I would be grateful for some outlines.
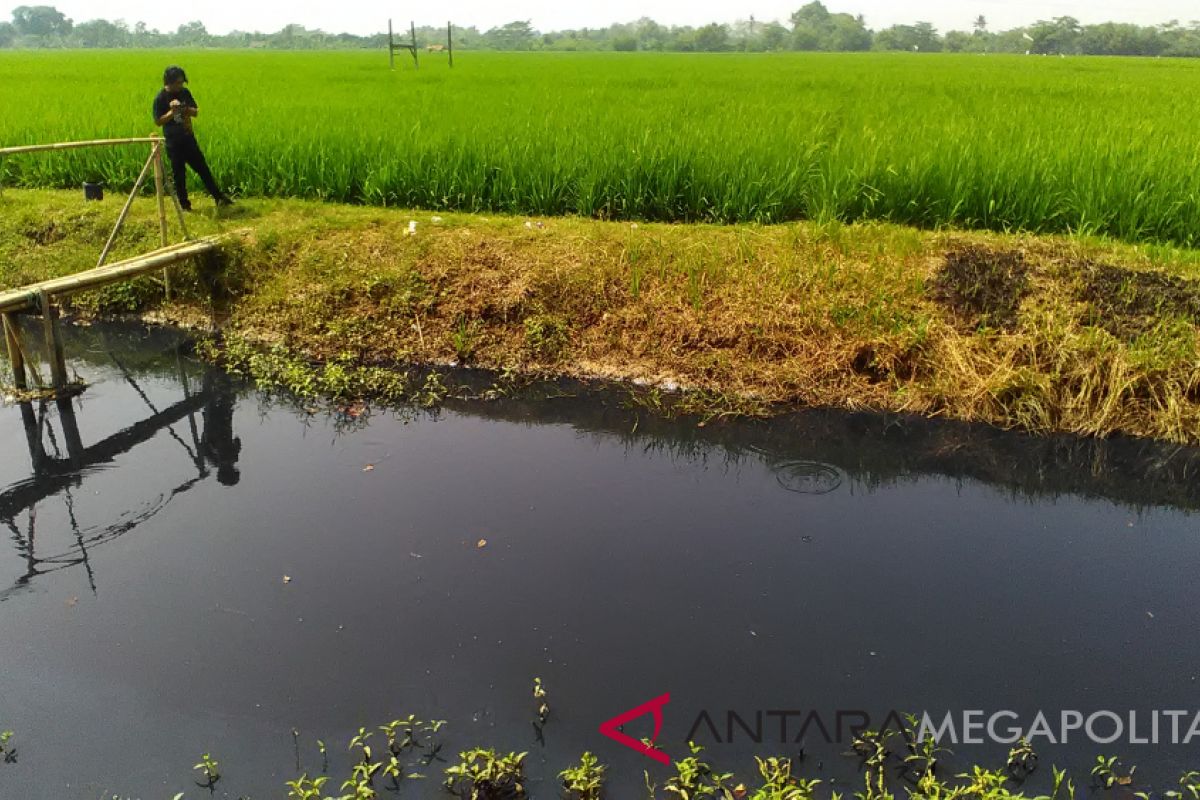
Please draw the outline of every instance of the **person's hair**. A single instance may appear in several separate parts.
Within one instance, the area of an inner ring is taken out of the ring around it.
[[[163,81],[164,85],[168,85],[180,80],[187,82],[188,80],[185,72],[181,67],[172,65],[166,68],[164,72]]]

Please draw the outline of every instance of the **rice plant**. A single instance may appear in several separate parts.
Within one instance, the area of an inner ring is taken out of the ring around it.
[[[204,50],[171,55],[186,65],[202,110],[196,130],[220,179],[242,194],[312,198],[406,207],[674,221],[884,220],[921,226],[1103,234],[1131,241],[1196,245],[1200,238],[1200,146],[1195,135],[1200,111],[1178,100],[1200,91],[1200,64],[1188,60],[1113,58],[1041,59],[999,55],[823,54],[470,54],[454,70],[388,71],[381,52],[257,52]],[[150,106],[166,56],[142,51],[0,52],[0,109],[0,145],[151,133]],[[102,181],[115,191],[131,185],[145,153],[112,148],[10,158],[0,164],[5,184],[77,187],[82,180]],[[94,77],[87,113],[63,114],[49,99],[80,74]],[[305,90],[280,93],[277,75]]]

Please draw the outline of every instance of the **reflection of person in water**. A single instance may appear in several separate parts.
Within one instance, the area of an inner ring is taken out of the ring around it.
[[[235,396],[229,376],[218,370],[206,370],[203,381],[203,389],[206,399],[202,413],[203,427],[201,446],[204,457],[216,466],[218,483],[228,486],[236,485],[240,479],[240,473],[236,465],[241,448],[240,438],[233,436],[233,414],[235,406]]]

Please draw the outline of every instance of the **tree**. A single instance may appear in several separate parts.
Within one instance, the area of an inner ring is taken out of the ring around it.
[[[919,22],[914,25],[896,25],[883,30],[876,34],[873,47],[878,50],[902,50],[924,52],[936,52],[942,50],[942,41],[934,27],[929,22]]]
[[[612,38],[612,46],[614,51],[627,52],[637,51],[638,47],[638,40],[636,36],[631,34],[621,34]]]
[[[729,32],[726,26],[715,23],[711,23],[698,29],[695,34],[694,40],[695,50],[709,52],[723,51],[729,49]]]
[[[942,41],[935,28],[930,22],[918,22],[913,26],[915,33],[917,50],[924,52],[940,52],[942,49]]]
[[[1158,55],[1167,49],[1168,43],[1155,29],[1142,27],[1131,24],[1110,23],[1084,27],[1079,38],[1079,52],[1086,54],[1105,55],[1151,56]]]
[[[207,44],[209,39],[209,35],[203,23],[199,21],[192,21],[180,25],[176,32],[176,39],[179,44],[187,46],[202,46]],[[287,25],[284,30],[287,31],[301,26]]]
[[[866,28],[862,17],[853,17],[848,14],[835,14],[830,21],[831,25],[822,43],[821,49],[832,51],[865,51],[871,49],[872,39],[871,33]]]
[[[763,29],[761,35],[761,39],[764,49],[770,51],[775,51],[785,49],[788,33],[787,28],[775,20],[766,24]]]
[[[0,48],[11,46],[16,37],[17,33],[15,28],[10,22],[0,22]]]
[[[14,28],[19,35],[40,37],[59,36],[66,36],[72,31],[72,21],[52,6],[19,6],[13,10],[12,16]]]
[[[1175,20],[1161,27],[1160,36],[1164,46],[1163,55],[1178,57],[1200,57],[1200,22],[1194,21],[1190,26],[1185,28]]]
[[[648,17],[642,17],[634,23],[636,36],[639,50],[660,50],[664,49],[670,34],[666,28]]]
[[[823,3],[818,0],[813,0],[792,14],[790,18],[793,28],[810,27],[818,30],[823,28],[829,23],[830,13]]]
[[[764,50],[759,33],[763,26],[756,20],[754,16],[750,16],[748,20],[736,20],[729,29],[732,49],[739,51],[758,52]]]
[[[1075,54],[1080,52],[1079,48],[1082,31],[1079,21],[1072,17],[1064,16],[1048,21],[1038,21],[1028,29],[1030,44],[1028,49],[1033,53],[1044,54]]]
[[[984,15],[978,15],[973,22],[972,26],[976,34],[983,34],[987,32],[988,23]]]
[[[128,30],[122,26],[102,19],[94,19],[75,26],[71,38],[81,46],[87,48],[108,48],[121,47],[128,42]]]
[[[872,38],[865,25],[863,17],[842,13],[833,14],[818,0],[814,0],[792,14],[790,18],[793,26],[792,37],[793,48],[799,50],[856,51],[870,49]]]
[[[485,35],[485,40],[490,47],[500,50],[512,50],[521,51],[531,49],[532,44],[537,35],[530,21],[513,21],[502,26],[490,29]],[[583,38],[587,38],[585,29]]]
[[[944,49],[949,52],[964,52],[970,50],[972,45],[978,38],[961,31],[948,31],[944,37]]]
[[[793,49],[804,51],[812,51],[822,49],[822,44],[831,27],[830,12],[819,0],[814,0],[791,14]]]

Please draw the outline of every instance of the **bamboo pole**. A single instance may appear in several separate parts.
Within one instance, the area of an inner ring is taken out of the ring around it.
[[[173,245],[103,267],[45,281],[18,289],[0,293],[0,314],[6,314],[40,309],[38,295],[43,292],[52,296],[67,296],[78,292],[96,288],[173,264],[199,254],[215,249],[224,237],[215,235],[196,240]]]
[[[47,359],[50,363],[53,387],[57,390],[62,390],[67,384],[64,349],[59,334],[57,320],[58,316],[49,294],[42,289],[38,294],[38,303],[41,308]]]
[[[168,231],[164,192],[164,170],[161,155],[161,147],[158,143],[152,147],[151,157],[154,167],[156,197],[160,231],[160,246],[164,247],[168,246]],[[171,293],[170,275],[168,269],[164,267],[162,273],[165,297],[167,301],[171,299]]]
[[[24,390],[28,388],[26,376],[24,356],[20,339],[20,331],[17,320],[16,315],[12,313],[4,313],[2,319],[5,339],[13,375],[14,387],[19,390]]]
[[[158,143],[163,141],[162,137],[133,137],[131,138],[91,140],[37,145],[30,145],[0,148],[0,156],[25,153],[66,150],[95,146],[110,146],[132,144]]]
[[[123,225],[135,198],[155,161],[153,151],[142,169],[119,215],[115,225],[101,253],[97,263],[97,267],[103,266],[119,232]]]
[[[388,24],[388,38],[389,60],[389,68],[394,71],[395,67],[394,60],[394,48],[395,50],[393,31],[392,21],[389,17]]]
[[[419,65],[417,49],[417,40],[415,30],[415,21],[410,21],[411,45],[411,51],[414,62],[414,67],[419,70]]]
[[[447,47],[449,63],[449,67],[452,68],[454,64],[453,59],[452,24],[450,21],[447,22]]]

